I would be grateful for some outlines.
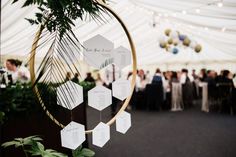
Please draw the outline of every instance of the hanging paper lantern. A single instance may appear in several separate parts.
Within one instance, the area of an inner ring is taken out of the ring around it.
[[[166,29],[165,31],[165,35],[168,36],[170,35],[171,29]]]
[[[168,40],[168,44],[170,44],[170,46],[173,42],[173,39],[171,38],[169,39]]]
[[[185,41],[184,40],[186,37],[186,35],[184,35],[180,34],[179,36],[179,40],[181,41]]]
[[[175,47],[175,48],[172,49],[172,53],[175,54],[177,54],[179,50]]]
[[[190,40],[188,37],[186,37],[183,42],[183,45],[188,46],[189,46],[191,41]]]
[[[159,43],[164,43],[165,41],[165,36],[160,36],[159,39]]]
[[[165,48],[167,52],[171,51],[171,49],[170,45],[167,44]]]
[[[174,38],[173,41],[173,45],[176,46],[179,44],[179,39],[178,38]]]
[[[197,44],[194,50],[196,50],[194,51],[198,53],[202,50],[202,46],[198,44]]]
[[[166,48],[167,44],[168,43],[162,42],[160,44],[161,49],[162,48]]]
[[[195,48],[197,44],[196,41],[191,41],[190,46],[192,49],[196,49]]]
[[[171,31],[170,35],[171,39],[172,37],[173,39],[178,37],[178,35],[177,31]]]

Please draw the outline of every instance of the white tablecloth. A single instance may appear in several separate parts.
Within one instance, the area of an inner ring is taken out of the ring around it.
[[[199,83],[199,86],[202,87],[202,105],[201,110],[205,112],[209,112],[209,108],[208,97],[208,84],[206,82],[203,82]]]
[[[171,111],[182,111],[183,104],[182,93],[182,87],[181,83],[172,83],[172,104]]]

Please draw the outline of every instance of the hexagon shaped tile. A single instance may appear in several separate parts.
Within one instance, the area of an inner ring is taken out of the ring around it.
[[[61,143],[63,147],[68,148],[74,150],[82,144],[85,140],[85,129],[84,125],[82,125],[78,123],[72,121],[72,122],[68,124],[65,128],[62,129],[60,133],[61,133]]]
[[[85,61],[90,65],[94,67],[94,68],[101,69],[106,66],[114,62],[113,52],[114,48],[114,44],[110,41],[104,37],[98,34],[98,35],[95,36],[87,40],[83,43],[84,48],[85,46],[84,55]]]
[[[131,84],[129,80],[127,80],[120,78],[122,79],[119,79],[113,82],[112,84],[112,88],[113,96],[123,101],[126,98],[131,95]]]
[[[76,106],[80,105],[83,101],[83,90],[82,86],[79,85],[71,81],[67,81],[67,82],[61,85],[56,89],[57,93],[57,104],[66,108],[70,110],[74,109]]]
[[[115,49],[114,50],[114,63],[121,69],[131,64],[131,52],[126,48],[122,46],[119,47]]]
[[[117,116],[116,121],[116,131],[120,132],[121,133],[125,134],[131,126],[131,117],[130,113],[129,113],[125,111],[122,112],[122,113]]]
[[[104,109],[110,105],[111,105],[112,101],[111,90],[101,85],[95,87],[89,91],[88,92],[88,105],[100,111]]]
[[[92,135],[92,141],[93,145],[95,145],[99,147],[102,147],[109,141],[110,137],[110,126],[104,123],[100,122],[93,130]]]

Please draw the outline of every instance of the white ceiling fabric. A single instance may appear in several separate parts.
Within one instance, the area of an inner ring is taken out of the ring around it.
[[[178,0],[113,0],[109,2],[111,6],[123,20],[127,26],[134,40],[137,52],[138,64],[140,65],[157,64],[177,64],[181,63],[185,64],[194,63],[205,63],[203,64],[217,62],[217,64],[229,62],[236,64],[236,0],[224,0],[221,8],[211,4],[218,1],[212,0],[190,0],[186,1]],[[20,55],[24,56],[30,52],[30,48],[37,28],[36,26],[31,26],[24,18],[28,18],[33,16],[36,9],[32,8],[26,8],[22,9],[19,7],[23,4],[17,3],[13,5],[7,0],[2,0],[1,35],[1,55],[9,54],[12,55]],[[97,25],[94,21],[85,23],[77,29],[75,31],[78,36],[80,41],[84,41],[96,34],[101,34],[110,40],[114,42],[116,47],[120,45],[127,47],[129,47],[122,33],[117,30],[121,29],[111,22],[104,24]],[[198,54],[189,48],[180,48],[180,52],[176,55],[175,55],[160,48],[158,42],[160,38],[164,34],[164,30],[168,28],[182,32],[202,45],[203,50]],[[199,7],[201,12],[199,14],[194,11]],[[180,12],[183,10],[187,12],[185,15]],[[225,32],[220,31],[225,27]],[[152,27],[154,23],[156,27]]]

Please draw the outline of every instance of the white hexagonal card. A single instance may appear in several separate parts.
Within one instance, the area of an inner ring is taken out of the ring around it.
[[[126,98],[131,95],[131,84],[129,80],[127,80],[120,78],[122,79],[119,79],[113,82],[112,85],[112,92],[114,97],[118,98],[118,99],[123,101]]]
[[[84,125],[82,125],[73,121],[72,122],[68,124],[65,128],[62,129],[60,133],[61,133],[61,143],[63,147],[68,148],[74,150],[82,144],[85,140],[85,129]]]
[[[122,46],[119,47],[115,49],[114,50],[114,63],[121,69],[131,64],[131,52],[126,48]]]
[[[110,105],[111,105],[112,101],[112,99],[111,90],[101,85],[95,87],[89,91],[88,92],[88,105],[100,111],[101,111]]]
[[[116,131],[120,132],[121,133],[125,134],[127,131],[131,126],[131,117],[130,113],[129,113],[125,111],[122,112],[122,113],[117,116],[116,121]]]
[[[83,88],[79,85],[71,81],[67,81],[67,82],[61,85],[56,89],[57,93],[57,104],[66,108],[70,110],[71,110],[82,103],[83,101]]]
[[[114,43],[110,41],[104,37],[99,34],[87,40],[83,43],[84,48],[85,46],[84,55],[85,61],[90,65],[98,69],[101,69],[106,66],[114,62],[113,52],[114,48]]]
[[[93,129],[92,136],[92,141],[93,145],[95,145],[99,147],[103,147],[110,139],[110,126],[102,122],[101,122]]]

